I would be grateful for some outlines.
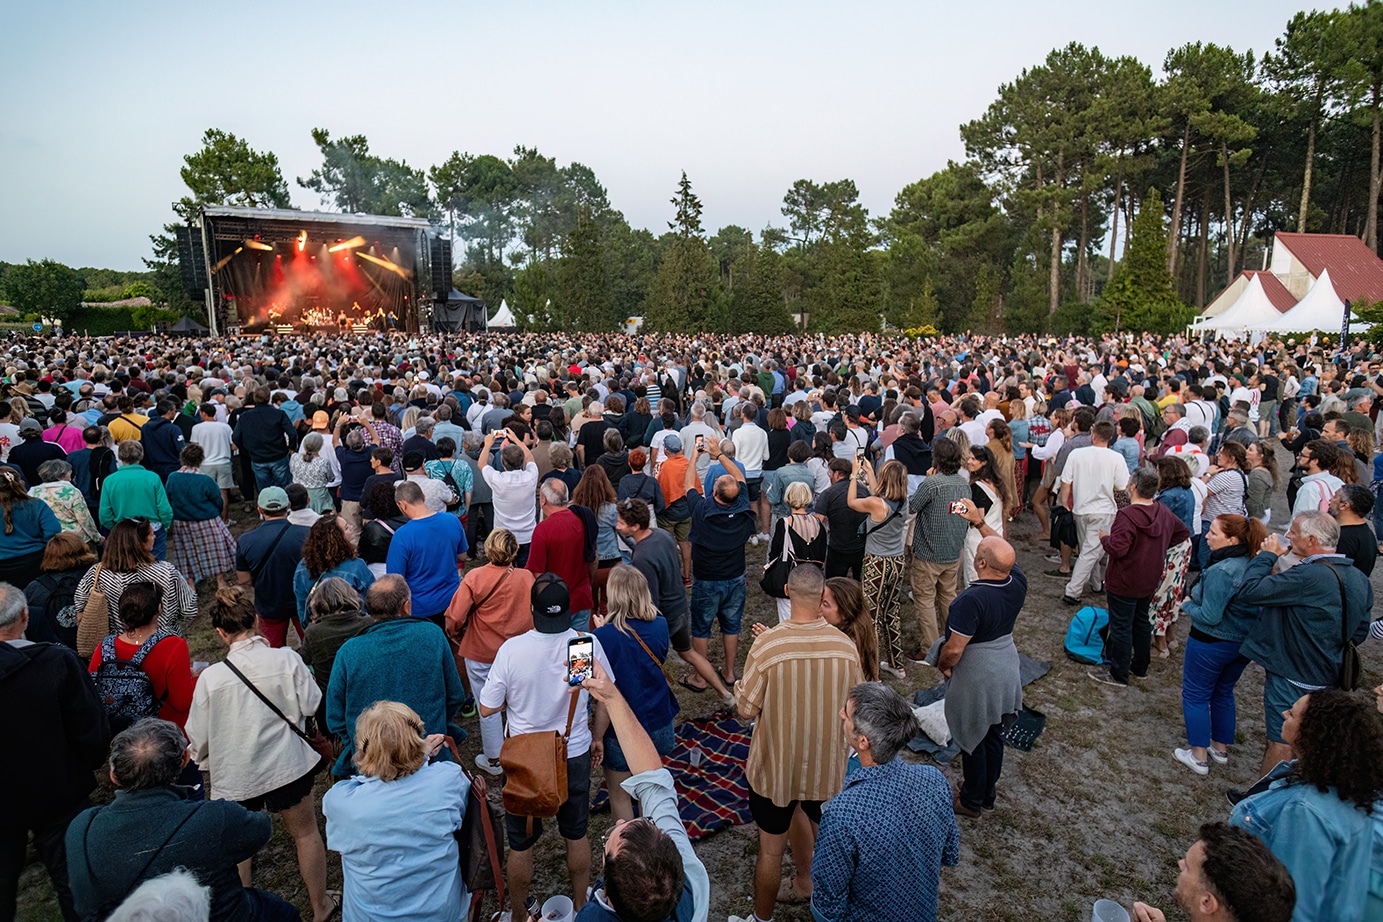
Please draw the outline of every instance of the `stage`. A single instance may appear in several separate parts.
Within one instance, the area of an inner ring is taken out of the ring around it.
[[[420,218],[204,205],[190,226],[178,230],[185,286],[206,300],[212,335],[415,332],[428,327],[435,298],[444,304],[451,290],[450,241],[433,235],[430,222]]]

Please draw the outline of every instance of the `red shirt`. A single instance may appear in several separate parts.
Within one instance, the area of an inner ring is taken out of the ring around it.
[[[585,558],[585,526],[581,518],[569,509],[564,509],[538,523],[533,532],[526,568],[536,574],[551,572],[563,579],[569,590],[571,612],[593,609],[593,599],[590,581],[590,564]]]
[[[177,635],[162,640],[153,647],[143,661],[142,668],[150,681],[156,698],[163,700],[158,717],[173,722],[183,729],[190,710],[196,679],[192,674],[190,656],[186,641]],[[129,660],[135,656],[139,647],[121,640],[118,635],[114,642],[117,659]],[[101,648],[98,644],[88,670],[94,674],[101,664]]]

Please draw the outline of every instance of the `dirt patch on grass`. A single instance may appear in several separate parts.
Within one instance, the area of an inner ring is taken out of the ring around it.
[[[1025,689],[1025,703],[1047,715],[1047,728],[1030,754],[1006,748],[997,809],[976,821],[961,819],[961,864],[941,873],[940,917],[971,920],[1087,919],[1094,899],[1111,898],[1128,906],[1138,898],[1170,910],[1178,862],[1202,822],[1227,819],[1226,789],[1253,781],[1263,750],[1262,669],[1251,665],[1238,686],[1239,731],[1229,765],[1214,765],[1208,777],[1195,776],[1172,758],[1172,749],[1185,743],[1180,701],[1181,643],[1167,660],[1154,658],[1148,678],[1118,690],[1087,679],[1086,667],[1066,659],[1061,646],[1072,609],[1061,602],[1064,582],[1042,575],[1048,569],[1032,515],[1025,515],[1012,525],[1011,538],[1030,583],[1027,602],[1014,631],[1020,651],[1053,664],[1051,672]],[[712,879],[711,919],[749,915],[757,832],[752,825],[719,832],[695,846]],[[291,840],[277,819],[273,838],[255,861],[255,885],[276,892],[309,911]],[[568,891],[564,847],[553,829],[537,845],[534,893],[541,898]],[[22,877],[19,919],[60,919],[45,872],[33,862]],[[225,651],[204,617],[190,628],[189,641],[194,659],[218,661]],[[773,601],[751,584],[743,635],[747,640],[751,622],[778,623]],[[683,718],[706,716],[719,707],[712,695],[696,695],[676,687]],[[888,683],[904,694],[936,683],[934,670],[909,666],[909,681]],[[1363,648],[1367,683],[1376,685],[1383,670],[1383,653],[1371,643]],[[609,814],[594,814],[590,831],[598,876],[600,845],[610,824]],[[458,721],[472,734],[461,748],[469,760],[480,748],[475,719]],[[780,907],[774,918],[805,922],[812,917],[805,907]],[[329,852],[329,881],[334,890],[340,888],[340,857]],[[751,579],[764,558],[762,548],[747,548]],[[959,762],[941,768],[957,788],[960,782]],[[673,655],[665,668],[675,680],[685,668]],[[1283,499],[1278,497],[1274,514],[1278,522],[1288,519]],[[720,645],[713,637],[712,660],[721,665]],[[1103,606],[1103,595],[1087,594],[1086,603]],[[1375,592],[1383,592],[1383,572],[1375,573]],[[1188,624],[1178,623],[1178,637],[1185,640]],[[204,585],[200,600],[204,611],[209,595]],[[318,799],[328,784],[324,777],[318,783]],[[497,782],[490,795],[499,802]]]

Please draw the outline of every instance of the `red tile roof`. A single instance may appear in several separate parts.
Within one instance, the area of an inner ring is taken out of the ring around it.
[[[1339,296],[1346,300],[1365,299],[1371,301],[1383,301],[1383,261],[1358,238],[1352,235],[1322,234],[1307,234],[1280,232],[1275,236],[1306,268],[1313,278],[1318,278],[1323,270],[1329,269],[1331,280]]]
[[[1282,282],[1269,271],[1255,270],[1244,270],[1243,274],[1251,279],[1254,276],[1258,276],[1263,289],[1269,300],[1278,311],[1284,314],[1298,303]]]

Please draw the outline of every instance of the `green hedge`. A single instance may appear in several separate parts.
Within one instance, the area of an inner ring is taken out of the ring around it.
[[[64,322],[63,327],[67,333],[75,335],[110,335],[121,332],[137,329],[130,308],[79,308]]]

